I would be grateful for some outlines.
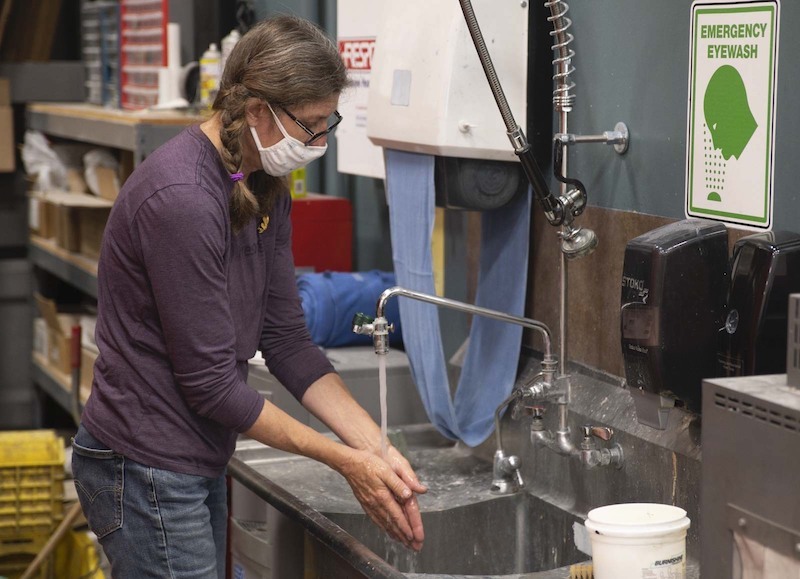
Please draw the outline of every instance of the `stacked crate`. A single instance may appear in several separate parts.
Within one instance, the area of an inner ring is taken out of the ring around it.
[[[120,9],[121,55],[121,104],[124,109],[142,109],[158,104],[158,81],[159,69],[167,65],[166,35],[168,19],[168,0],[121,0]]]
[[[86,73],[86,100],[91,103],[118,108],[120,104],[119,43],[119,4],[115,1],[100,0],[94,1],[84,0],[81,5],[82,52]]]
[[[53,431],[41,430],[37,431],[14,431],[0,432],[0,576],[12,578],[21,574],[45,544],[63,516],[64,449],[62,440]],[[40,577],[47,577],[49,573],[48,566],[44,565]]]

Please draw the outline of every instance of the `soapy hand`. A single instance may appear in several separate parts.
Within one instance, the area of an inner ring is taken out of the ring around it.
[[[339,468],[365,512],[375,524],[382,528],[394,539],[402,543],[407,547],[417,550],[421,548],[423,536],[421,519],[414,492],[425,492],[426,488],[418,483],[409,465],[408,472],[400,469],[410,484],[398,475],[389,464],[377,456],[365,450],[353,450],[352,458]]]

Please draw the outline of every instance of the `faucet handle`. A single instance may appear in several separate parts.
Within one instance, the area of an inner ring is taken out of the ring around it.
[[[608,441],[614,436],[614,430],[608,427],[603,427],[587,424],[582,426],[582,432],[585,439],[590,439],[591,437],[595,437],[605,441]]]
[[[545,406],[541,405],[535,405],[531,406],[525,406],[525,413],[531,416],[535,419],[543,419],[545,411]]]
[[[526,404],[524,397],[518,399],[512,407],[512,414],[511,412],[512,419],[517,420],[524,416],[531,416],[535,419],[539,419],[543,418],[545,407],[541,405],[532,405]]]
[[[351,323],[352,331],[357,334],[372,335],[374,328],[374,318],[359,312],[354,315]]]

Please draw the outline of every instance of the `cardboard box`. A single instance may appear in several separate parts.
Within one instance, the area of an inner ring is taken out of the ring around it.
[[[0,172],[11,172],[15,171],[16,165],[16,154],[14,146],[13,111],[11,107],[10,89],[9,80],[6,78],[0,78]]]
[[[121,150],[120,153],[119,180],[120,186],[124,184],[135,168],[135,163],[133,151]]]
[[[80,248],[80,231],[79,212],[75,207],[58,204],[54,204],[56,217],[55,224],[56,242],[59,247],[71,252],[78,252]]]
[[[83,208],[78,211],[79,233],[79,252],[87,257],[95,260],[99,259],[103,233],[111,210],[102,208],[90,209]]]
[[[6,78],[0,77],[0,106],[11,106],[10,84],[10,80]]]
[[[59,192],[47,192],[42,195],[47,203],[53,206],[55,237],[58,246],[68,251],[81,253],[94,259],[98,257],[104,228],[113,204],[111,201],[87,194]]]
[[[14,145],[13,111],[10,106],[4,106],[0,105],[0,172],[14,172],[16,168],[16,153]]]
[[[99,351],[95,348],[84,345],[81,350],[80,386],[81,392],[85,391],[90,392],[92,387],[94,372],[94,364],[99,355]]]
[[[49,201],[46,194],[38,192],[32,191],[28,193],[29,205],[29,228],[31,233],[46,239],[50,239],[55,238],[56,234],[57,207]]]
[[[119,180],[116,170],[106,167],[99,166],[94,169],[97,179],[97,184],[99,191],[99,197],[112,201],[116,200],[119,192]]]
[[[84,177],[80,169],[71,167],[66,170],[67,183],[68,191],[75,193],[88,193],[89,191]]]
[[[47,362],[55,369],[67,375],[71,373],[72,326],[79,324],[79,316],[67,313],[60,313],[54,301],[46,298],[36,292],[34,297],[47,327]]]

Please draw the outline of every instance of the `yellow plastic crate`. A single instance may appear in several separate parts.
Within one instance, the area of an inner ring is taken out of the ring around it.
[[[10,579],[16,579],[21,576],[38,553],[44,546],[48,538],[46,535],[38,539],[31,539],[18,543],[0,542],[0,576]],[[40,579],[51,579],[53,576],[52,569],[52,565],[50,561],[45,561],[36,576]]]
[[[47,535],[63,517],[64,448],[62,439],[50,430],[14,431],[0,432],[0,541],[8,538]],[[5,550],[0,545],[0,552]]]

